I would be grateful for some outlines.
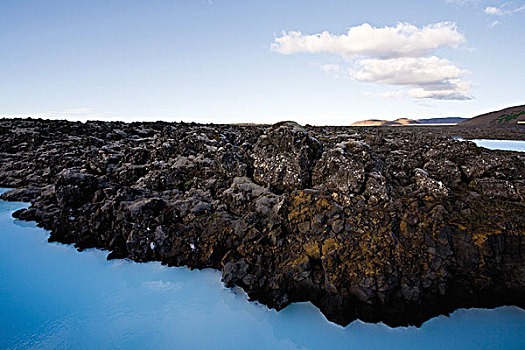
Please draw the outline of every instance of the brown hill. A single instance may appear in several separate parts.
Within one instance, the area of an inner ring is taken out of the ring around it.
[[[498,111],[491,112],[474,117],[459,123],[459,125],[464,126],[502,126],[516,124],[520,121],[523,122],[525,121],[525,105],[521,105],[508,108]]]
[[[350,125],[352,126],[383,126],[384,124],[388,122],[389,121],[374,119],[370,119],[368,120],[364,120],[355,122]]]
[[[351,124],[350,126],[398,126],[409,125],[418,124],[418,121],[412,119],[406,118],[399,118],[393,121],[383,120],[374,119],[359,121]]]
[[[418,124],[418,121],[412,119],[406,118],[399,118],[393,121],[394,124],[402,125],[405,125]]]

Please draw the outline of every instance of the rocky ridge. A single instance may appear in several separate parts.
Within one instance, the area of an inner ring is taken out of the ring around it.
[[[382,321],[391,326],[418,325],[430,318],[463,307],[493,307],[503,305],[525,306],[525,154],[477,148],[473,143],[456,141],[448,136],[467,136],[473,129],[451,128],[374,128],[304,127],[289,121],[270,126],[213,125],[157,123],[119,123],[5,119],[0,121],[0,186],[17,188],[2,195],[2,199],[31,201],[31,207],[15,212],[14,217],[36,221],[51,232],[50,240],[74,244],[80,250],[93,247],[110,250],[109,258],[126,258],[140,262],[156,260],[168,265],[220,269],[226,286],[240,285],[252,299],[279,310],[296,301],[312,301],[329,320],[345,326],[357,318],[369,322]],[[524,134],[509,129],[517,139]]]

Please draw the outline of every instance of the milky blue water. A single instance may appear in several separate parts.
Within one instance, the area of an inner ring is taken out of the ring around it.
[[[496,150],[505,150],[512,151],[525,152],[525,141],[511,140],[502,140],[480,139],[473,139],[469,141],[474,142],[477,146],[482,147],[489,149]]]
[[[169,268],[156,263],[140,264],[122,260],[106,261],[107,252],[90,250],[79,253],[71,246],[47,242],[48,233],[32,223],[12,219],[11,212],[28,204],[0,202],[0,349],[32,348],[39,349],[258,349],[469,349],[525,349],[525,312],[515,307],[503,307],[492,310],[476,309],[456,311],[449,317],[440,316],[427,322],[420,328],[410,327],[390,328],[382,324],[367,324],[357,321],[344,328],[328,322],[316,308],[308,303],[294,304],[278,313],[254,302],[248,302],[243,291],[226,289],[220,281],[220,273],[212,270],[192,271],[185,268]]]

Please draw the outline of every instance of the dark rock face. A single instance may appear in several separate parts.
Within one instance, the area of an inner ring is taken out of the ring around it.
[[[470,187],[474,189],[478,192],[487,196],[487,197],[511,200],[519,200],[519,198],[514,185],[510,182],[506,180],[500,180],[492,178],[484,178],[480,179],[475,179],[470,183]]]
[[[2,195],[2,199],[32,201],[31,207],[14,213],[19,219],[34,220],[51,232],[50,240],[74,244],[80,249],[95,247],[110,250],[109,258],[127,258],[137,261],[157,260],[170,266],[211,267],[222,271],[224,284],[241,286],[251,298],[279,310],[296,301],[312,301],[332,321],[345,325],[357,318],[370,322],[382,321],[393,326],[419,324],[433,316],[448,313],[460,307],[492,307],[509,304],[525,307],[525,154],[481,149],[469,142],[454,141],[446,135],[472,136],[475,129],[449,128],[378,128],[302,127],[289,121],[271,126],[248,126],[148,123],[119,123],[30,120],[0,120],[0,186],[19,187]],[[514,135],[510,129],[503,132]]]
[[[253,175],[255,181],[281,191],[290,190],[307,187],[311,181],[311,169],[315,160],[321,155],[322,147],[318,140],[314,138],[303,128],[297,124],[292,122],[285,122],[276,125],[270,128],[262,135],[258,139],[252,155],[254,168]]]
[[[366,174],[365,166],[369,165],[371,159],[370,152],[370,148],[366,143],[357,141],[348,141],[337,144],[335,148],[325,151],[313,170],[313,180],[314,184],[319,185],[325,184],[329,190],[338,192],[358,194],[362,193],[363,187],[365,182]]]
[[[58,174],[55,187],[57,204],[62,207],[73,207],[77,208],[81,206],[85,203],[91,201],[98,187],[98,182],[95,176],[82,173],[76,170],[66,169]]]

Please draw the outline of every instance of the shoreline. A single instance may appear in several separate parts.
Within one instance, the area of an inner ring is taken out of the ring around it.
[[[304,302],[310,304],[308,307],[312,307],[322,316],[324,321],[328,324],[342,330],[352,326],[352,323],[346,326],[342,326],[332,322],[324,316],[320,310],[312,304],[308,302]],[[456,312],[480,311],[489,310],[495,310],[503,308],[512,308],[515,306],[502,306],[494,309],[478,308],[467,309],[461,308],[456,310],[448,316],[441,315],[445,317],[453,317]],[[96,255],[101,254],[107,256],[108,251],[95,248],[89,250],[80,252],[76,251],[76,253],[86,253],[95,252]],[[19,209],[23,209],[29,203],[25,202],[9,202],[0,200],[7,203],[19,203],[21,207],[13,208],[12,212],[13,212]],[[246,302],[250,303],[247,293],[242,288],[236,287],[240,293],[241,293]],[[13,189],[14,188],[0,188],[0,195]],[[424,322],[421,327],[429,326],[428,322],[434,320],[440,316],[435,317]],[[209,268],[205,268],[216,273],[218,278],[220,279],[219,271]],[[47,233],[46,236],[49,237],[49,232],[40,227],[38,229]],[[145,263],[162,264],[158,261],[149,261]],[[64,245],[74,249],[73,244],[63,244]],[[135,264],[135,261],[123,259],[129,263]],[[384,324],[382,325],[388,329],[396,329]],[[180,268],[191,270],[188,266],[181,266]],[[521,312],[525,312],[523,309],[517,309]],[[31,223],[35,221],[27,221]],[[237,294],[237,291],[233,292]],[[406,326],[405,329],[409,329]]]
[[[74,244],[79,248],[105,248],[112,252],[110,258],[128,258],[135,261],[158,260],[169,266],[210,267],[222,271],[226,286],[240,285],[252,299],[279,310],[296,301],[312,301],[330,321],[343,325],[357,318],[369,322],[382,321],[391,326],[418,325],[436,315],[446,314],[460,307],[514,305],[524,308],[523,264],[520,259],[525,231],[523,215],[524,156],[511,152],[485,150],[444,137],[443,127],[429,132],[420,128],[415,132],[397,127],[393,130],[329,127],[302,127],[291,122],[265,127],[213,126],[194,124],[138,123],[113,125],[105,122],[79,123],[32,120],[0,120],[2,147],[0,163],[4,183],[24,188],[8,193],[1,198],[35,200],[30,208],[14,213],[20,219],[36,221],[51,232],[51,240]]]

